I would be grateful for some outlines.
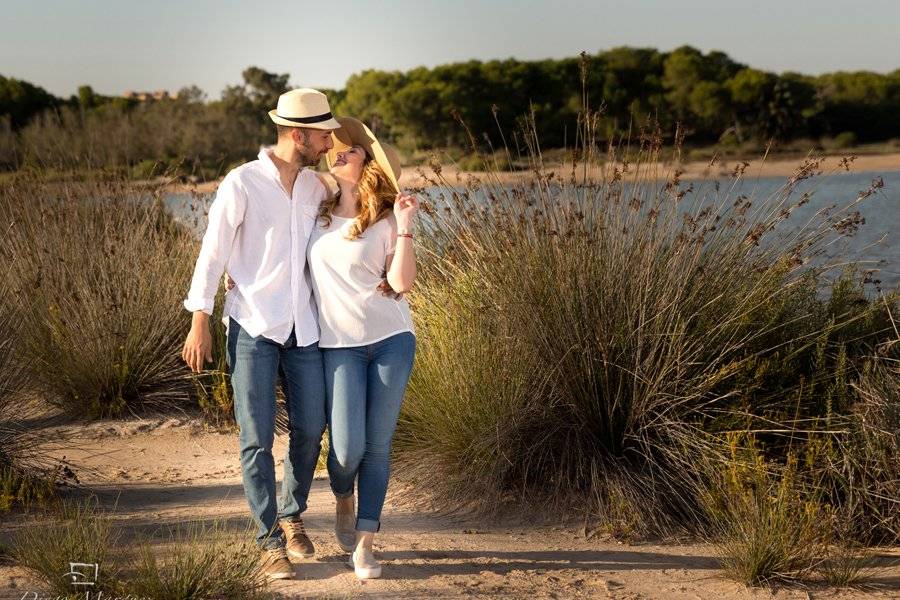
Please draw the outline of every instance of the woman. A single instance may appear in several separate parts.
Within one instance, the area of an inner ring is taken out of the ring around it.
[[[342,548],[351,552],[350,561],[358,578],[380,577],[381,569],[372,552],[374,534],[380,530],[380,518],[389,479],[391,442],[414,359],[415,339],[408,301],[383,295],[378,288],[386,274],[387,282],[399,294],[409,291],[416,276],[412,227],[418,204],[416,196],[399,193],[398,179],[400,172],[398,156],[391,147],[380,144],[369,129],[357,119],[339,118],[342,128],[333,132],[335,147],[326,155],[330,171],[340,190],[322,205],[308,247],[308,262],[319,313],[320,341],[324,361],[330,445],[328,467],[332,489],[337,499],[336,535]],[[354,518],[354,484],[358,481],[358,510]]]

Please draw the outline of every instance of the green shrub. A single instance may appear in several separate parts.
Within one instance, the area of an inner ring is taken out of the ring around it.
[[[30,425],[29,420],[36,415],[36,404],[26,395],[30,384],[27,370],[15,352],[15,344],[21,334],[20,324],[15,321],[10,305],[10,297],[0,298],[0,513],[6,512],[16,505],[26,506],[36,503],[42,503],[55,497],[55,485],[59,472],[51,470],[48,452],[54,446],[58,447],[65,441],[57,434],[51,439],[45,432]]]
[[[49,521],[36,522],[22,529],[14,538],[11,553],[13,559],[40,580],[46,591],[63,598],[81,598],[66,575],[72,562],[98,565],[98,574],[91,592],[95,594],[152,598],[156,600],[262,600],[272,597],[265,591],[268,584],[260,569],[260,554],[247,529],[240,540],[225,528],[224,522],[194,523],[175,527],[157,548],[148,538],[139,539],[136,547],[122,543],[121,532],[114,528],[111,517],[99,509],[95,501],[85,500],[77,503],[62,502],[60,514]]]
[[[900,538],[900,370],[897,353],[900,348],[900,335],[893,343],[880,346],[881,354],[872,357],[853,386],[852,392],[858,398],[847,415],[839,421],[844,432],[834,437],[821,453],[821,465],[815,465],[824,471],[823,478],[834,502],[854,507],[852,518],[846,519],[846,538],[866,544],[883,543],[896,543]]]
[[[35,522],[21,529],[13,541],[12,550],[13,559],[40,580],[48,592],[64,597],[79,591],[71,586],[72,580],[64,575],[70,572],[70,563],[74,562],[98,565],[99,572],[91,591],[113,594],[119,589],[119,569],[115,545],[120,537],[112,527],[111,520],[101,512],[94,501],[86,500],[74,503],[63,503],[60,515],[49,521]]]
[[[812,574],[821,561],[830,529],[823,506],[803,493],[798,477],[797,460],[792,456],[784,467],[767,463],[751,441],[749,448],[738,445],[739,436],[730,436],[733,455],[723,476],[713,476],[707,504],[717,534],[716,539],[726,573],[731,577],[748,585],[759,585],[778,579],[801,579]]]
[[[268,583],[260,570],[258,549],[250,537],[245,535],[242,541],[236,540],[235,535],[226,531],[220,521],[211,524],[193,523],[172,531],[167,544],[156,551],[147,540],[140,544],[137,561],[125,587],[134,597],[145,597],[157,600],[204,600],[214,598],[224,600],[249,600],[266,598],[265,589]]]
[[[18,460],[14,465],[0,467],[0,513],[7,512],[17,505],[24,506],[46,503],[57,498],[55,484],[57,479],[46,471],[28,472]]]
[[[13,307],[15,321],[21,325],[18,347],[34,382],[50,403],[90,417],[113,416],[150,406],[173,408],[188,406],[193,385],[179,356],[189,323],[181,307],[196,255],[197,243],[188,230],[177,224],[148,192],[113,182],[96,183],[47,185],[21,183],[0,187],[0,221],[6,234],[0,242],[0,258],[14,262],[7,283],[18,301]]]
[[[775,227],[809,199],[796,193],[797,183],[811,177],[819,163],[807,162],[769,198],[734,197],[728,186],[686,184],[677,173],[660,173],[659,139],[645,131],[627,163],[616,162],[616,152],[585,145],[562,175],[543,169],[535,135],[529,143],[534,174],[509,184],[489,173],[461,189],[435,172],[439,194],[429,209],[414,302],[419,349],[395,440],[399,472],[442,508],[491,511],[513,502],[534,503],[553,516],[561,509],[584,511],[628,531],[655,532],[709,527],[709,516],[697,503],[707,484],[704,465],[722,464],[728,459],[724,431],[761,429],[766,450],[784,461],[790,432],[809,419],[827,431],[829,415],[848,412],[853,400],[847,393],[854,368],[888,332],[888,312],[859,297],[852,273],[835,282],[830,297],[820,297],[828,265],[811,266],[808,259],[843,233],[837,223],[847,212],[815,218],[792,240]]]
[[[224,428],[235,428],[234,407],[226,356],[226,348],[227,344],[226,329],[221,319],[224,301],[224,293],[218,293],[216,300],[213,314],[209,321],[213,344],[212,353],[214,364],[202,373],[194,376],[195,390],[198,404],[206,419],[217,427]]]
[[[455,161],[455,167],[461,171],[474,172],[484,171],[489,168],[485,162],[485,158],[474,154],[464,154]]]
[[[155,159],[144,159],[137,164],[131,167],[131,177],[136,180],[148,180],[161,174],[167,169],[165,163]]]
[[[846,131],[838,134],[832,142],[831,146],[836,149],[845,149],[853,147],[857,144],[857,137],[855,133],[850,131]]]
[[[714,544],[718,549],[727,575],[748,585],[761,585],[776,580],[795,581],[806,583],[822,580],[830,586],[848,586],[863,581],[865,568],[871,564],[871,552],[855,541],[855,521],[860,515],[858,508],[846,503],[837,507],[829,503],[829,488],[820,481],[821,472],[809,469],[809,464],[817,461],[821,446],[807,446],[806,455],[802,461],[790,453],[784,463],[766,461],[753,435],[728,434],[732,454],[725,468],[710,473],[710,489],[704,497],[705,506],[711,517]]]
[[[829,586],[838,587],[846,587],[858,585],[865,581],[865,570],[873,565],[872,551],[846,540],[838,540],[837,544],[826,546],[823,557],[817,569],[821,574],[824,580]]]

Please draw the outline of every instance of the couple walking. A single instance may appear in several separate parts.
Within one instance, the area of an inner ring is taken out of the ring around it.
[[[399,192],[400,159],[392,147],[380,143],[364,124],[353,118],[333,118],[325,94],[305,87],[282,94],[270,116],[277,129],[277,145],[261,149],[257,159],[232,169],[219,185],[184,308],[193,313],[191,329],[184,346],[183,358],[196,373],[212,358],[209,320],[221,277],[229,275],[224,314],[228,326],[227,353],[239,439],[244,491],[257,527],[265,574],[272,579],[293,577],[290,559],[310,558],[316,553],[302,520],[327,423],[330,443],[327,467],[336,502],[335,535],[359,578],[379,577],[382,569],[371,552],[388,486],[391,442],[413,361],[415,342],[409,304],[402,294],[411,288],[416,275],[412,227],[418,204],[416,197]],[[275,384],[280,377],[286,399],[289,435],[280,500],[276,494],[275,462],[272,453],[275,425]],[[325,176],[312,170],[324,154],[338,191],[333,194]]]

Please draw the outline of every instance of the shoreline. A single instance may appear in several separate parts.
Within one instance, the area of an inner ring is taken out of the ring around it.
[[[694,160],[682,162],[664,161],[643,165],[648,177],[663,180],[672,175],[677,168],[682,171],[681,180],[707,180],[728,177],[744,163],[748,163],[744,171],[743,178],[776,177],[789,177],[805,162],[806,157],[792,157],[761,158],[730,158],[718,161],[712,166],[709,161]],[[820,169],[824,175],[846,171],[841,162],[846,157],[855,157],[849,165],[849,173],[880,173],[900,170],[900,152],[878,154],[856,155],[851,151],[838,155],[809,155],[822,157]],[[488,175],[501,183],[512,183],[531,176],[533,172],[529,170],[488,172],[458,170],[452,166],[442,165],[442,174],[446,180],[463,182],[469,177],[483,178]],[[406,165],[400,179],[401,187],[422,187],[428,185],[426,180],[418,174],[420,170],[431,176],[431,167],[426,164]],[[196,183],[172,183],[166,189],[171,193],[191,193],[210,194],[215,192],[221,179]],[[567,176],[571,171],[571,164],[557,163],[545,166],[545,171]],[[591,175],[595,177],[602,175],[602,168],[592,168]]]

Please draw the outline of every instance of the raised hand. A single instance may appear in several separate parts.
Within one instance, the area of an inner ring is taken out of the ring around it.
[[[417,196],[413,194],[406,194],[401,192],[396,195],[393,208],[399,229],[408,229],[412,225],[414,216],[419,208],[419,202]]]

